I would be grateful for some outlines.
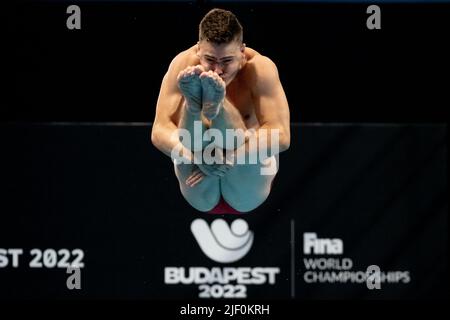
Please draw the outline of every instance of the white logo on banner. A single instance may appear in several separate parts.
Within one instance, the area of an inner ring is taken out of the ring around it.
[[[339,255],[343,253],[343,241],[337,238],[331,239],[326,238],[322,239],[318,238],[316,233],[304,233],[304,254],[311,254],[311,250],[313,254],[328,254]]]
[[[231,229],[224,219],[217,219],[212,222],[211,227],[202,219],[196,219],[191,224],[191,230],[196,240],[204,254],[214,261],[222,263],[229,263],[237,261],[245,256],[250,249],[253,243],[253,232],[249,230],[247,223],[242,219],[238,219],[232,222]]]

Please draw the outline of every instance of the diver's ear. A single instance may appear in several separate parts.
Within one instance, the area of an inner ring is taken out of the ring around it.
[[[245,50],[246,44],[244,43],[243,42],[240,48],[240,50],[242,57],[242,59],[245,61],[247,61],[247,58],[245,54]]]
[[[198,56],[200,49],[200,45],[198,40],[196,46],[195,52],[196,50],[196,55]]]

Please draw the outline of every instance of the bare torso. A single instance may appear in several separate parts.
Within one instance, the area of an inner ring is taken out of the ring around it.
[[[264,202],[270,193],[272,182],[278,170],[278,154],[274,154],[264,162],[242,164],[231,166],[225,175],[205,174],[198,165],[190,163],[174,163],[175,172],[179,182],[181,192],[187,201],[198,210],[208,212],[223,200],[233,208],[241,212],[249,212]],[[236,67],[233,71],[234,78],[226,87],[226,106],[232,106],[240,113],[247,129],[258,129],[261,121],[267,128],[286,129],[287,135],[281,135],[283,138],[289,134],[289,110],[284,92],[277,76],[277,68],[270,59],[249,48],[244,49],[245,58],[241,63],[240,69],[236,74]],[[177,128],[192,130],[194,122],[199,120],[198,115],[186,117],[184,98],[179,86],[179,77],[187,67],[201,64],[197,54],[197,44],[179,54],[173,60],[163,80],[157,105],[157,109],[152,134],[152,142],[167,154],[172,155],[173,149],[180,145],[180,141],[173,138]],[[229,127],[235,127],[233,122],[225,119],[222,114],[221,130],[225,130]],[[206,126],[211,125],[215,123],[203,116],[202,119]],[[256,152],[256,145],[251,150],[249,145],[249,152]],[[240,129],[243,124],[237,121]],[[265,99],[261,99],[259,95],[264,95]],[[229,109],[230,113],[235,110]],[[262,169],[266,170],[263,175]]]
[[[246,57],[246,62],[231,83],[226,87],[226,98],[230,104],[231,104],[241,113],[243,121],[248,129],[252,128],[257,129],[260,125],[255,113],[255,104],[252,95],[251,85],[254,78],[254,57],[260,55],[258,52],[250,48],[246,47],[244,53]],[[200,64],[200,61],[197,55],[197,45],[194,45],[185,51],[183,55],[186,63],[184,67],[192,66]],[[176,117],[173,121],[178,124],[180,114],[178,111]],[[180,108],[182,104],[178,107]]]

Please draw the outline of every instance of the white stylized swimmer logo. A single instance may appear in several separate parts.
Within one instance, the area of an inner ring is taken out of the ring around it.
[[[214,261],[222,263],[229,263],[237,261],[247,254],[251,247],[253,242],[253,232],[249,230],[246,222],[242,219],[238,219],[232,222],[231,229],[223,219],[217,219],[212,222],[211,227],[202,219],[196,219],[191,224],[191,230],[200,247],[204,254]]]

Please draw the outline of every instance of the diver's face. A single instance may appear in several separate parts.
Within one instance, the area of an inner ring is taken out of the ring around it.
[[[198,49],[197,54],[200,60],[201,65],[208,71],[211,70],[217,73],[224,81],[228,85],[234,79],[238,72],[242,67],[245,61],[245,57],[244,53],[245,45],[237,41],[233,41],[229,43],[217,44],[203,40],[198,43]]]

